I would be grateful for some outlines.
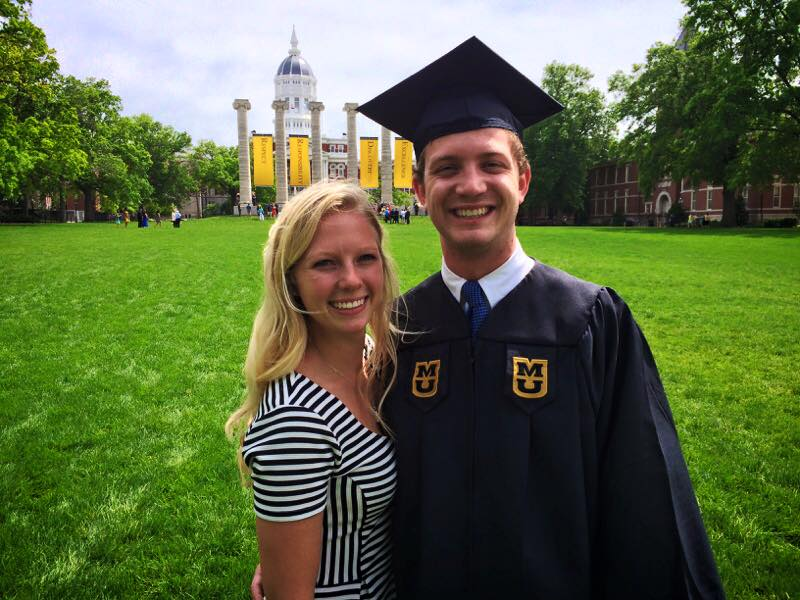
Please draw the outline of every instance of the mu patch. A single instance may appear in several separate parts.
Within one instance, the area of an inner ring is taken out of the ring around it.
[[[512,390],[515,395],[521,398],[530,399],[536,399],[545,397],[548,392],[548,359],[532,359],[520,356],[513,356]]]
[[[441,363],[440,359],[426,361],[417,361],[414,366],[411,389],[414,396],[418,398],[430,398],[436,395],[438,388]]]

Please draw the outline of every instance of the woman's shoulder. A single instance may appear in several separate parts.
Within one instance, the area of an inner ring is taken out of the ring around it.
[[[307,376],[297,371],[293,371],[268,383],[265,389],[259,409],[254,420],[262,419],[275,412],[292,412],[314,414],[324,421],[329,422],[332,409],[339,403],[333,395]]]
[[[330,394],[306,376],[295,371],[272,381],[267,385],[258,410],[245,435],[243,453],[247,455],[248,449],[276,436],[284,438],[288,435],[293,438],[326,438],[334,446],[338,446],[331,422],[330,410],[326,408],[332,402]]]

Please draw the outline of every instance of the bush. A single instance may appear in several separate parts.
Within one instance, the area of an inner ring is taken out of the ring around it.
[[[684,208],[682,202],[675,202],[670,207],[667,214],[667,222],[668,226],[676,226],[685,225],[688,220],[688,213]]]
[[[786,217],[779,219],[768,219],[764,221],[764,227],[769,228],[793,228],[797,226],[798,222],[797,217]]]

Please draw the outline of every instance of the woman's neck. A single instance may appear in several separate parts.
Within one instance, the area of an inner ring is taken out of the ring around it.
[[[363,373],[364,334],[334,338],[326,336],[315,336],[310,331],[306,355],[313,354],[312,358],[318,359],[334,373],[339,375],[350,381]]]

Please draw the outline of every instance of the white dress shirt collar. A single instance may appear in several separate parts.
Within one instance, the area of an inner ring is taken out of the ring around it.
[[[517,239],[515,239],[515,247],[513,253],[502,265],[479,280],[481,287],[492,308],[521,282],[534,266],[536,261],[526,255]],[[448,268],[443,257],[441,272],[443,281],[458,303],[461,299],[461,288],[466,280],[453,272]]]

